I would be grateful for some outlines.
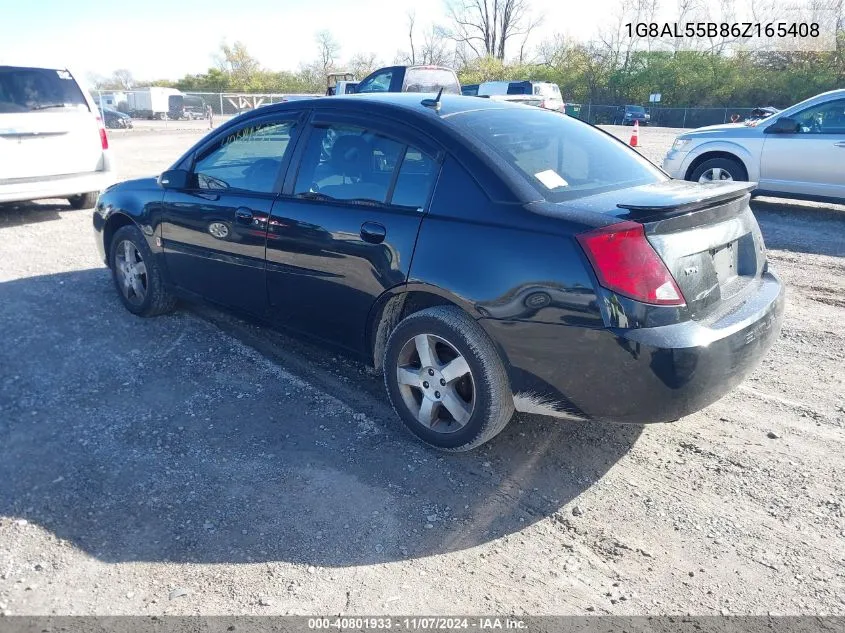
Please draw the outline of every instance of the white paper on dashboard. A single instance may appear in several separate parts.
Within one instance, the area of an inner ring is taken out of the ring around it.
[[[562,178],[558,173],[553,170],[546,170],[535,174],[535,176],[543,185],[549,189],[554,189],[560,187],[567,187],[568,185],[567,181]]]

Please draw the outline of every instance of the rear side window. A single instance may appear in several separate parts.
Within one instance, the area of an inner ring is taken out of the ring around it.
[[[667,179],[657,168],[640,155],[609,136],[580,121],[541,109],[506,108],[499,110],[469,111],[451,116],[448,120],[457,127],[469,133],[481,146],[482,150],[490,149],[510,165],[548,200],[555,202],[661,181]]]
[[[357,126],[335,124],[315,127],[310,135],[297,177],[294,193],[297,197],[364,203],[372,202],[421,209],[425,207],[438,172],[438,165],[435,160],[413,147]],[[395,177],[396,181],[391,195],[390,189]]]
[[[425,207],[438,172],[438,166],[434,159],[411,147],[408,147],[401,165],[391,200],[391,204],[421,210]]]
[[[461,94],[460,85],[454,72],[448,69],[430,68],[409,68],[406,72],[404,83],[403,91],[408,92],[438,92],[442,87],[444,94]]]
[[[69,72],[62,70],[0,66],[0,113],[40,112],[66,108],[89,109],[81,90]]]
[[[402,156],[404,146],[400,143],[368,131],[360,127],[344,125],[329,125],[314,128],[310,135],[297,177],[294,194],[300,197],[312,197],[314,193],[333,200],[385,203],[394,171]]]

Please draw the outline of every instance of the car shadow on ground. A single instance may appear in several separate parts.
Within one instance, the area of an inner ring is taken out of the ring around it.
[[[629,452],[642,427],[564,422],[521,415],[494,441],[467,455],[441,454],[420,445],[404,431],[384,398],[380,377],[355,362],[272,331],[219,314],[210,320],[196,316],[205,309],[180,309],[173,315],[152,319],[134,318],[119,304],[106,269],[93,269],[0,283],[0,323],[5,339],[0,359],[0,517],[29,520],[103,561],[161,561],[205,563],[279,561],[326,566],[373,564],[461,550],[517,533],[541,519],[555,514],[564,524],[571,519],[571,503]],[[260,352],[248,342],[258,336],[268,347]]]
[[[770,198],[757,198],[752,200],[751,207],[761,227],[767,248],[839,257],[845,256],[845,206],[841,205],[810,203],[791,200]]]
[[[58,212],[73,211],[68,203],[58,200],[45,200],[47,201],[12,203],[0,203],[0,228],[21,226],[40,222],[57,220],[62,219]]]

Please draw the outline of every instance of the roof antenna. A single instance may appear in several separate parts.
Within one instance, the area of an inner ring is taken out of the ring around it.
[[[443,92],[443,87],[441,87],[435,99],[426,98],[421,101],[421,104],[426,107],[432,107],[435,111],[439,111],[440,107],[440,102],[441,96]]]

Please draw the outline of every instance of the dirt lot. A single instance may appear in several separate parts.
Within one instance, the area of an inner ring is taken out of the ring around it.
[[[444,456],[418,446],[402,431],[383,394],[380,378],[353,361],[205,307],[184,307],[172,316],[144,321],[122,309],[93,245],[90,211],[75,212],[59,202],[0,208],[0,570],[0,611],[7,614],[369,614],[468,614],[473,613],[594,614],[845,614],[845,244],[845,209],[756,200],[754,204],[774,263],[790,288],[783,335],[758,371],[739,389],[707,409],[671,425],[641,427],[567,423],[521,415],[493,442],[471,455]],[[197,129],[136,130],[111,134],[123,178],[159,172],[203,132]],[[659,161],[678,130],[644,129],[643,152]]]

